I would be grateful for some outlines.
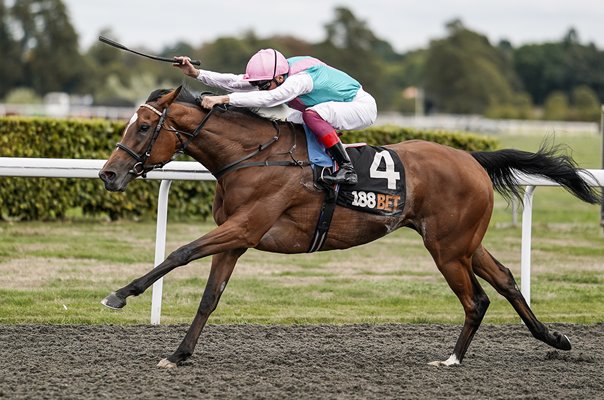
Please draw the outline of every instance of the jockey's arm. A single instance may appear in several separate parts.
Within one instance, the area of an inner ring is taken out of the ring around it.
[[[228,95],[228,103],[234,106],[243,107],[273,107],[277,105],[284,104],[294,99],[299,96],[310,92],[313,88],[313,82],[311,76],[305,73],[300,73],[288,77],[281,85],[271,90],[255,91],[242,92],[232,93]]]
[[[229,73],[221,73],[204,70],[200,70],[195,78],[208,86],[219,88],[229,92],[242,92],[257,91],[257,88],[253,87],[249,82],[243,80],[243,75],[237,75]]]
[[[243,76],[227,73],[221,73],[199,69],[196,69],[190,62],[190,58],[188,57],[180,56],[175,58],[176,62],[172,64],[175,67],[179,68],[184,74],[194,78],[209,86],[219,88],[229,92],[242,91],[246,91],[257,90],[248,82],[243,80]]]

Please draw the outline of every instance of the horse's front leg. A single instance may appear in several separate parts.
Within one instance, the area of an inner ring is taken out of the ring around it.
[[[212,265],[211,270],[202,299],[194,319],[187,333],[175,352],[167,358],[161,360],[157,366],[167,368],[174,368],[180,363],[184,361],[193,353],[199,337],[211,313],[215,310],[238,259],[247,249],[239,249],[214,255],[212,259]]]
[[[258,230],[250,232],[245,229],[246,224],[236,218],[227,221],[202,237],[172,252],[163,262],[143,276],[135,280],[107,296],[101,303],[109,308],[118,309],[125,306],[127,297],[140,295],[156,281],[172,270],[180,266],[185,265],[194,260],[210,255],[238,249],[246,249],[256,245],[268,227],[264,231]]]

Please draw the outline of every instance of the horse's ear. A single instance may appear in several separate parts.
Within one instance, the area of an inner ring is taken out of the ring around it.
[[[160,103],[167,105],[169,105],[173,103],[179,95],[182,88],[182,85],[181,85],[171,92],[165,95],[160,99]]]

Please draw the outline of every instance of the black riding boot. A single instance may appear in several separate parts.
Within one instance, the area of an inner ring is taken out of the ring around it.
[[[333,184],[354,185],[359,181],[353,165],[348,155],[341,142],[338,141],[335,145],[327,149],[328,153],[332,156],[338,164],[340,168],[335,175],[326,176],[322,179],[329,184]]]

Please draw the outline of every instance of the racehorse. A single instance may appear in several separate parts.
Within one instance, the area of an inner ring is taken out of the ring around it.
[[[154,91],[135,113],[126,127],[122,138],[99,174],[108,191],[123,191],[132,180],[170,161],[177,152],[185,153],[201,163],[218,178],[212,214],[218,226],[210,232],[172,252],[163,262],[146,274],[107,296],[101,303],[115,309],[125,307],[127,297],[140,295],[157,280],[172,270],[200,258],[212,255],[211,271],[197,312],[183,340],[174,353],[159,362],[158,367],[173,368],[191,356],[207,320],[216,307],[239,257],[250,248],[279,253],[302,253],[308,250],[324,198],[323,192],[315,187],[311,170],[300,160],[308,160],[303,126],[263,118],[246,110],[222,108],[203,109],[192,95],[180,88]],[[430,142],[413,140],[384,146],[397,154],[404,164],[406,198],[400,214],[388,216],[374,215],[343,207],[336,207],[322,251],[348,248],[373,241],[401,227],[408,227],[418,232],[441,273],[462,304],[465,314],[464,324],[450,357],[444,361],[433,361],[433,365],[452,365],[461,363],[490,303],[476,276],[483,278],[509,301],[534,337],[557,349],[568,350],[572,347],[567,336],[551,331],[536,318],[517,286],[511,272],[491,255],[482,244],[493,211],[494,189],[508,197],[521,197],[515,182],[515,173],[537,174],[557,182],[581,200],[591,203],[600,202],[599,193],[584,181],[571,157],[545,146],[535,153],[509,149],[490,152],[469,152]]]

